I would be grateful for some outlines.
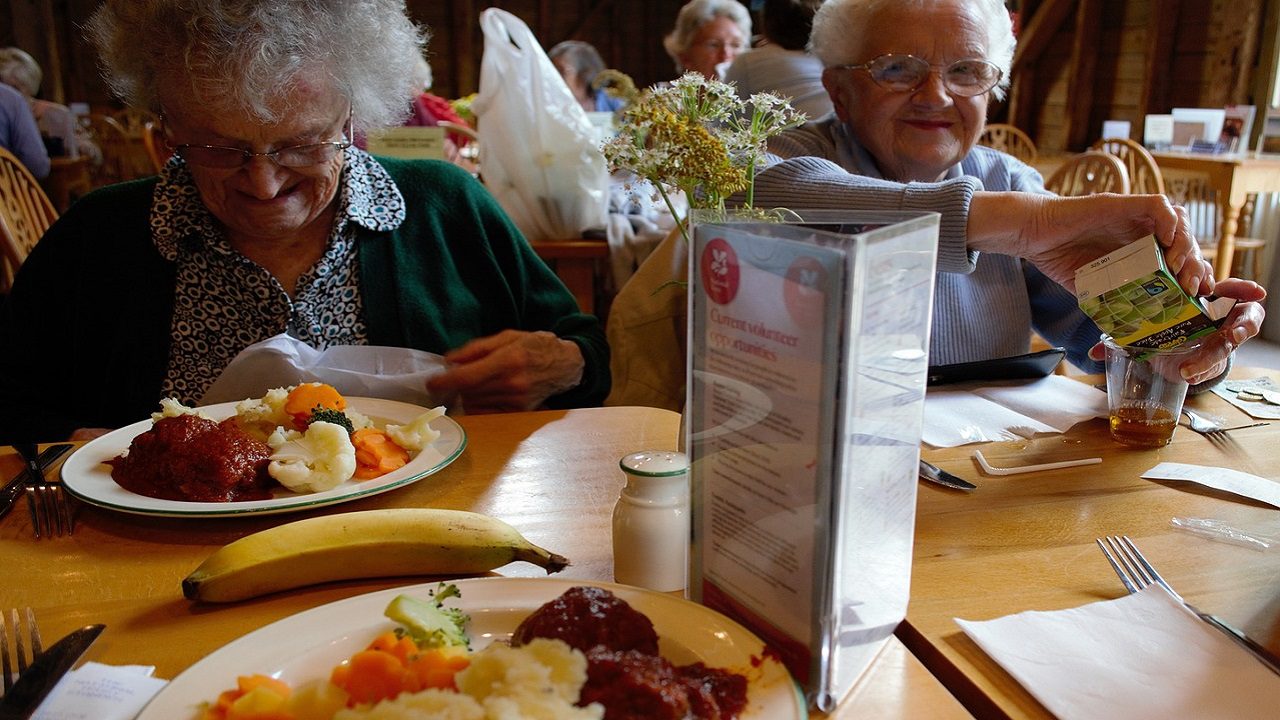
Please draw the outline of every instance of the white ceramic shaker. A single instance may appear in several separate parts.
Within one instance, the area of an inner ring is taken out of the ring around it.
[[[688,457],[680,452],[651,450],[631,453],[620,460],[626,481],[613,512],[613,542],[614,576],[617,582],[665,592],[684,590],[686,585],[687,560],[691,521],[689,508]]]

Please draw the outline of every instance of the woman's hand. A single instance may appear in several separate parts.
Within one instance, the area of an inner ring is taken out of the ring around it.
[[[1266,298],[1266,289],[1254,282],[1235,278],[1227,278],[1217,283],[1214,294],[1220,297],[1232,298],[1238,301],[1217,331],[1203,338],[1200,347],[1193,357],[1182,364],[1180,368],[1181,375],[1191,384],[1195,385],[1217,377],[1226,370],[1228,357],[1237,347],[1258,334],[1265,314],[1261,301]],[[1090,350],[1090,358],[1100,361],[1105,359],[1105,350],[1100,342]]]
[[[1171,205],[1166,197],[1159,195],[1123,195],[1103,194],[1070,198],[1024,193],[976,193],[971,204],[969,220],[969,248],[1025,258],[1056,282],[1073,291],[1076,269],[1132,241],[1153,233],[1164,250],[1166,264],[1184,290],[1196,297],[1214,292],[1212,268],[1202,257],[1197,243],[1190,230],[1185,209]]]
[[[427,381],[427,390],[437,397],[460,396],[466,413],[477,413],[529,410],[540,406],[547,398],[575,387],[581,380],[585,363],[580,348],[571,341],[563,340],[547,331],[533,332],[506,330],[494,335],[473,340],[444,356],[451,367]]]

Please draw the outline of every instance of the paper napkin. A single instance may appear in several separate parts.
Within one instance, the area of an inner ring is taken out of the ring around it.
[[[1275,718],[1280,702],[1280,678],[1220,632],[1198,618],[1157,585],[1136,594],[1066,610],[1050,612],[1026,612],[986,621],[956,620],[964,632],[1060,720],[1204,718]]]
[[[923,430],[923,441],[934,447],[951,447],[972,443],[1008,440],[1040,434],[1065,432],[1078,422],[1108,415],[1106,394],[1096,388],[1063,376],[1054,375],[1035,380],[981,385],[970,384],[929,389],[926,395]]]
[[[1212,488],[1228,492],[1266,503],[1280,509],[1280,482],[1274,481],[1255,475],[1225,468],[1190,464],[1165,462],[1159,464],[1142,474],[1143,478],[1157,480],[1177,480],[1194,482]]]
[[[133,720],[154,695],[167,684],[166,680],[150,677],[155,668],[147,666],[114,666],[91,662],[87,662],[62,678],[34,714],[31,720]]]

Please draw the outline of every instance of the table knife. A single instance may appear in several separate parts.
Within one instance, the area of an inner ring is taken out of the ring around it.
[[[0,699],[0,720],[28,720],[60,679],[69,671],[105,628],[101,623],[83,627],[72,632],[36,657],[27,670],[20,675],[9,692]]]
[[[0,518],[4,517],[24,491],[29,473],[35,472],[37,476],[31,480],[36,483],[42,477],[43,471],[62,455],[72,448],[72,444],[62,443],[47,447],[38,457],[36,461],[38,468],[34,471],[26,467],[0,489]]]
[[[923,479],[949,488],[969,491],[974,490],[977,486],[921,459],[919,463],[919,476]]]

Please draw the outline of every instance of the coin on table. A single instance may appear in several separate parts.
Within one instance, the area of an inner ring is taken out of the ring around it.
[[[1263,398],[1267,403],[1280,405],[1280,391],[1276,390],[1265,390],[1263,393]]]
[[[1242,390],[1237,393],[1237,398],[1240,400],[1250,402],[1256,402],[1263,401],[1265,398],[1264,392],[1258,390],[1248,389],[1246,390]]]

